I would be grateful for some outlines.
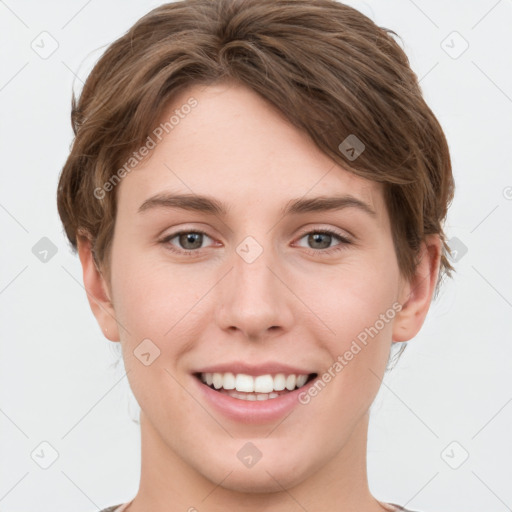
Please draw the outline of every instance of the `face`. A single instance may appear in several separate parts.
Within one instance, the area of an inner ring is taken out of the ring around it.
[[[398,311],[408,289],[402,286],[381,186],[347,172],[321,152],[305,134],[299,131],[250,89],[237,85],[219,84],[214,86],[193,86],[181,94],[163,118],[167,119],[192,97],[198,102],[153,149],[150,159],[125,176],[117,188],[118,206],[113,243],[110,293],[129,382],[142,410],[142,421],[169,461],[180,461],[190,472],[217,483],[230,473],[224,487],[239,491],[270,491],[300,483],[324,467],[333,466],[366,414],[377,392],[388,358],[392,340],[403,328]]]

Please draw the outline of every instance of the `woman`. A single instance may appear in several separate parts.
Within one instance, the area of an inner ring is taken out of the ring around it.
[[[332,0],[186,0],[155,8],[108,48],[91,73],[71,114],[76,138],[59,180],[58,209],[71,245],[78,251],[91,309],[109,341],[120,342],[129,383],[141,409],[142,466],[139,492],[130,502],[108,508],[104,512],[266,510],[274,512],[307,510],[375,512],[406,509],[374,499],[367,484],[366,455],[369,409],[379,389],[393,343],[404,343],[418,334],[444,274],[452,273],[442,225],[454,192],[448,146],[439,123],[423,99],[407,58],[390,34],[354,9]]]

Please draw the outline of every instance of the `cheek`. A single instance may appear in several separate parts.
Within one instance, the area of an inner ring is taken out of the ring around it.
[[[327,280],[317,281],[308,298],[321,320],[329,329],[322,342],[331,359],[331,366],[325,369],[326,379],[330,379],[328,385],[334,394],[332,399],[342,409],[347,406],[351,410],[368,407],[377,392],[388,360],[391,343],[393,321],[396,314],[396,289],[397,269],[374,266],[364,266],[340,269]]]
[[[366,264],[362,261],[340,266],[327,272],[316,274],[314,280],[306,276],[297,280],[302,284],[297,294],[303,296],[325,327],[330,329],[326,340],[332,339],[331,346],[337,350],[342,349],[362,332],[374,325],[387,311],[389,317],[394,311],[392,307],[396,297],[397,269],[390,265],[377,266],[374,260]],[[389,328],[388,322],[384,326],[379,322],[379,330],[386,334]]]
[[[131,334],[162,340],[169,337],[172,333],[172,329],[179,324],[180,329],[184,326],[180,324],[181,319],[187,317],[189,323],[188,314],[194,316],[194,312],[208,288],[196,271],[189,270],[141,256],[135,255],[118,261],[113,278],[113,284],[116,294],[115,310],[118,321],[122,323],[130,334],[125,333],[125,337]]]

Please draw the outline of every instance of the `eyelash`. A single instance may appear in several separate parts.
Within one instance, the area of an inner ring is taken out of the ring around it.
[[[326,234],[338,239],[340,243],[332,247],[324,249],[313,249],[305,247],[301,247],[309,254],[316,256],[329,256],[342,250],[345,250],[347,245],[351,245],[352,243],[348,238],[332,230],[322,229],[316,229],[304,233],[297,239],[300,240],[310,234]],[[170,244],[169,243],[171,240],[182,234],[189,234],[191,233],[204,235],[209,238],[211,238],[204,231],[198,230],[183,230],[170,234],[160,241],[160,243],[164,244],[171,252],[192,257],[196,256],[201,253],[201,249],[193,249],[189,250],[183,249],[177,249]]]

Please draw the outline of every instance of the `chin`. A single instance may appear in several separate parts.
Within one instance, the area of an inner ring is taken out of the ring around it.
[[[260,494],[281,492],[285,489],[293,488],[307,478],[307,470],[301,462],[288,460],[283,457],[281,461],[273,460],[268,460],[264,462],[263,458],[250,468],[245,468],[241,462],[236,458],[235,464],[227,464],[225,459],[216,467],[210,467],[211,471],[205,471],[204,464],[202,467],[202,474],[209,480],[227,490],[234,492]],[[302,460],[308,460],[307,456]],[[298,470],[299,466],[301,469],[300,473]]]

